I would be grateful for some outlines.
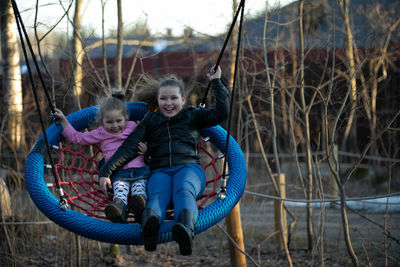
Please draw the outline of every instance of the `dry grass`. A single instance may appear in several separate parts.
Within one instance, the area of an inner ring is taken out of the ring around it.
[[[207,231],[196,236],[195,241],[195,248],[191,257],[184,257],[179,255],[178,246],[173,242],[159,245],[157,251],[152,253],[145,251],[142,246],[119,246],[119,255],[115,256],[110,251],[110,244],[89,240],[69,232],[54,224],[18,225],[3,225],[1,233],[1,248],[0,266],[161,266],[230,266],[228,239],[220,228],[224,228],[223,221]],[[273,207],[266,201],[244,195],[241,205],[242,220],[246,251],[259,266],[287,266],[287,262],[283,251],[278,251],[275,246],[273,216]],[[381,229],[375,225],[349,212],[350,231],[354,248],[361,261],[363,266],[400,266],[400,246],[395,240],[385,237]],[[345,250],[339,212],[334,209],[325,209],[323,235],[319,235],[320,231],[321,209],[314,209],[315,236],[324,246],[324,260],[325,266],[351,266],[351,262]],[[292,233],[290,241],[290,248],[294,266],[321,266],[321,243],[317,242],[316,250],[312,253],[306,252],[307,244],[305,225],[305,210],[301,208],[290,208],[296,216],[296,226]],[[48,220],[34,206],[27,195],[20,191],[13,194],[14,221],[23,221],[27,222]],[[387,228],[393,236],[399,238],[400,234],[397,228],[400,222],[400,214],[393,214],[388,217]],[[365,214],[380,224],[384,225],[384,214]],[[255,265],[249,258],[248,266]]]

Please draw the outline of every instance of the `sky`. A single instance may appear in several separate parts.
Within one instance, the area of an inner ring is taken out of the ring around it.
[[[167,28],[171,29],[173,35],[182,35],[185,27],[188,26],[194,29],[198,33],[213,35],[224,33],[231,22],[233,13],[232,8],[232,0],[122,0],[123,23],[125,28],[130,28],[138,22],[146,21],[150,29],[152,34],[165,33]],[[105,1],[105,20],[106,34],[111,29],[117,29],[117,8],[115,0],[83,0],[83,4],[82,25],[95,29],[97,34],[101,35],[101,3]],[[64,13],[60,3],[62,3],[66,9],[72,0],[39,0],[39,6],[38,21],[42,30],[45,31],[54,25]],[[245,9],[245,15],[250,16],[255,14],[264,10],[267,2],[269,6],[280,4],[282,6],[294,0],[246,0]],[[36,1],[17,0],[17,4],[26,27],[32,27],[34,19]],[[66,31],[68,23],[66,19],[63,19],[54,30],[62,31]],[[69,13],[71,19],[73,18],[74,6],[72,6]]]

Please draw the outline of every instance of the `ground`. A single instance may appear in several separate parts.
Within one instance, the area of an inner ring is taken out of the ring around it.
[[[41,224],[11,225],[3,225],[0,234],[0,266],[160,266],[231,266],[228,239],[225,232],[225,220],[195,237],[193,254],[189,256],[180,256],[177,243],[173,242],[158,245],[157,252],[146,252],[142,246],[119,246],[119,256],[113,256],[110,252],[111,244],[90,240],[76,235],[52,223]],[[313,208],[314,242],[315,250],[311,253],[307,251],[308,245],[305,207],[289,207],[291,214],[288,218],[289,223],[296,222],[291,228],[289,240],[290,255],[294,266],[321,266],[321,258],[327,267],[346,266],[353,266],[344,244],[342,220],[338,209],[328,207],[323,209],[317,207]],[[400,213],[388,214],[379,213],[375,214],[363,211],[361,215],[349,210],[347,212],[352,245],[360,262],[360,266],[400,266],[400,228]],[[249,196],[245,194],[242,199],[240,206],[245,246],[247,266],[289,266],[285,253],[276,247],[274,232],[274,209],[271,201]],[[25,202],[30,196],[20,194],[20,198],[14,200],[14,207],[20,207],[20,217],[16,217],[13,221],[39,222],[49,220],[30,202]],[[26,210],[21,207],[31,207]]]
[[[91,252],[90,259],[85,258],[85,252],[82,253],[83,265],[94,266],[213,266],[231,266],[228,239],[226,235],[224,220],[210,229],[196,236],[194,240],[194,248],[192,256],[181,256],[175,242],[159,244],[156,252],[146,252],[142,246],[118,246],[120,253],[115,258],[110,252],[111,244],[103,243],[81,239],[82,247]],[[290,240],[290,253],[292,258],[293,266],[321,266],[321,257],[324,258],[325,266],[353,266],[344,244],[340,213],[338,209],[328,208],[324,210],[314,209],[315,245],[316,249],[313,254],[307,251],[307,239],[304,208],[290,208],[296,218],[296,225],[293,230]],[[352,244],[362,266],[400,266],[399,256],[400,252],[400,246],[398,242],[399,232],[397,228],[400,222],[400,214],[394,214],[386,216],[386,230],[393,238],[383,236],[383,229],[378,225],[384,225],[385,219],[384,214],[364,214],[370,221],[354,213],[348,212]],[[268,202],[255,204],[248,200],[242,204],[241,213],[245,243],[247,266],[289,266],[288,261],[284,252],[275,247],[275,238],[272,234],[274,229],[273,216],[273,208]],[[54,255],[49,255],[47,264],[42,260],[40,266],[54,266]],[[324,214],[323,227],[320,228],[321,214]],[[323,257],[321,255],[321,240],[324,247]],[[69,255],[65,256],[65,260],[74,255],[71,251]],[[47,247],[51,250],[55,247]],[[75,250],[74,246],[70,250]]]

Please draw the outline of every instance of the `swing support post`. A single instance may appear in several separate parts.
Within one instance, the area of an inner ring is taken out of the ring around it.
[[[288,241],[287,222],[287,216],[286,211],[284,207],[284,201],[282,200],[274,200],[274,225],[276,234],[275,236],[275,240],[277,249],[282,250],[285,248],[285,243],[286,245]],[[281,175],[274,177],[279,179],[279,186],[280,194],[277,196],[281,198],[286,198],[285,174],[279,174]]]
[[[230,257],[231,266],[236,267],[240,267],[247,266],[246,259],[245,255],[240,251],[245,251],[243,233],[241,220],[240,213],[240,200],[226,217],[225,222],[227,232],[231,238],[229,241],[229,245]]]
[[[242,226],[240,214],[240,201],[232,210],[227,216],[225,221],[228,234],[230,235],[232,239],[236,244],[239,249],[243,251],[245,250],[244,245]],[[230,256],[231,266],[238,267],[247,266],[246,262],[246,258],[244,254],[235,247],[230,240],[229,243]]]
[[[228,215],[225,221],[228,234],[233,238],[229,241],[229,245],[231,266],[238,267],[247,266],[245,254],[241,252],[245,251],[244,243],[242,226],[240,214],[240,202],[238,202]],[[236,44],[236,52],[235,49],[235,45],[233,45],[232,56],[236,59],[231,61],[235,63],[231,66],[232,76],[231,74],[230,87],[232,88],[231,93],[232,94],[231,99],[229,116],[228,125],[228,129],[226,145],[226,156],[224,162],[223,169],[223,173],[224,179],[222,179],[223,184],[221,188],[225,189],[226,183],[225,175],[227,168],[227,163],[229,140],[231,124],[231,119],[234,102],[235,89],[236,85],[237,69],[239,59],[242,28],[244,12],[245,0],[241,0],[237,11],[235,16],[234,21],[235,22],[240,12],[240,21],[238,30],[237,39],[231,41]],[[236,23],[232,23],[231,27],[230,32],[234,29]],[[235,242],[236,248],[233,243],[233,242]]]

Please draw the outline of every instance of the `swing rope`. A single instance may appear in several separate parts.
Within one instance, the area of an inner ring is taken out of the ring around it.
[[[218,58],[214,67],[214,71],[216,71],[217,70],[223,55],[226,48],[231,35],[232,35],[233,30],[240,12],[243,7],[244,9],[244,4],[245,0],[241,0],[233,20],[231,24],[228,32],[226,37],[222,48],[219,54]],[[202,101],[199,105],[200,107],[204,108],[208,94],[211,84],[211,82],[209,82],[204,95]]]
[[[24,33],[27,44],[38,74],[41,84],[44,89],[45,95],[52,113],[54,113],[54,106],[51,100],[50,95],[48,91],[46,86],[35,55],[33,51],[33,49],[24,25],[19,11],[17,6],[15,0],[12,0],[12,3],[19,33],[24,52],[25,59],[27,64],[27,66],[30,70],[29,62],[26,56],[26,50],[23,41],[24,37],[21,32],[21,28],[23,32]]]
[[[226,37],[222,48],[220,52],[216,63],[213,69],[215,71],[217,70],[223,55],[236,23],[239,13],[241,17],[239,23],[238,36],[235,60],[233,80],[232,91],[230,102],[230,108],[228,120],[227,135],[226,142],[225,157],[223,165],[223,175],[222,175],[220,188],[218,192],[218,197],[222,200],[224,200],[226,196],[226,185],[227,181],[226,177],[227,173],[227,159],[229,144],[232,113],[234,103],[234,99],[236,84],[237,70],[242,32],[242,27],[244,15],[245,0],[241,0],[229,29],[228,33]],[[207,96],[210,88],[211,82],[209,82],[202,101],[199,106],[204,109]]]
[[[221,180],[221,184],[220,189],[218,195],[221,200],[225,199],[226,195],[226,187],[227,181],[226,176],[227,162],[227,158],[229,145],[231,124],[232,118],[232,112],[234,104],[234,99],[236,86],[237,68],[239,56],[241,40],[242,32],[242,27],[244,15],[245,0],[241,0],[239,7],[241,6],[242,7],[240,11],[241,15],[240,21],[239,24],[238,35],[235,60],[232,90],[229,115],[228,122],[225,154],[223,169],[223,174]]]
[[[32,72],[27,53],[25,45],[25,40],[27,44],[38,74],[42,85],[44,89],[49,105],[54,114],[54,107],[51,102],[49,94],[47,90],[33,50],[19,11],[17,6],[15,0],[11,1],[14,13],[15,18],[23,52],[27,67],[35,101],[37,110],[39,117],[44,138],[47,152],[56,186],[56,190],[59,197],[59,203],[62,210],[66,210],[68,208],[68,204],[63,191],[58,181],[55,170],[54,166],[54,162],[51,153],[47,135],[41,110],[38,98],[37,89],[33,77]]]

